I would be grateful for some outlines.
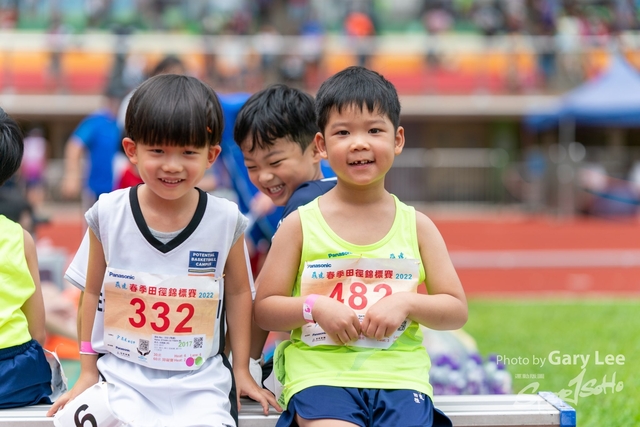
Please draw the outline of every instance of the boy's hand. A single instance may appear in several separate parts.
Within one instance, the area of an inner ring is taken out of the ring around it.
[[[264,415],[269,415],[269,405],[275,408],[278,412],[282,412],[282,409],[277,402],[275,396],[270,391],[259,386],[255,381],[248,370],[246,372],[236,372],[234,369],[234,374],[236,382],[238,401],[238,410],[241,406],[240,401],[240,397],[248,397],[257,402],[260,403],[263,408]]]
[[[325,296],[321,296],[315,301],[313,309],[313,318],[334,342],[345,344],[357,340],[360,334],[361,326],[357,315],[351,308],[331,298]]]
[[[378,339],[391,336],[408,316],[407,304],[404,300],[405,295],[402,293],[396,293],[381,299],[369,308],[361,324],[362,332],[366,337]],[[404,294],[410,295],[408,292]]]
[[[71,401],[83,392],[98,382],[98,377],[91,375],[83,375],[81,373],[73,388],[65,393],[56,400],[50,408],[46,415],[48,417],[52,417],[69,402]]]

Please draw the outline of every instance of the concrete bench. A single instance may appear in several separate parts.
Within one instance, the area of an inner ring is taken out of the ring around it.
[[[555,394],[548,392],[542,392],[536,395],[475,395],[453,396],[435,396],[434,401],[435,405],[449,416],[456,427],[470,427],[474,426],[491,427],[509,427],[513,426],[526,427],[540,427],[545,426],[576,427],[576,413],[574,409],[558,398]],[[50,405],[37,405],[30,407],[0,410],[0,426],[31,427],[53,427],[53,420],[44,416]],[[254,402],[243,399],[239,422],[239,427],[271,427],[275,426],[278,416],[277,412],[273,412],[268,416],[263,416],[261,407]]]

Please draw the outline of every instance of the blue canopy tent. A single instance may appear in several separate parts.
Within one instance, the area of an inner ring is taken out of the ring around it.
[[[525,124],[530,131],[542,131],[559,125],[564,122],[573,125],[581,125],[615,127],[640,127],[640,73],[621,55],[615,54],[606,70],[598,76],[564,95],[557,104],[541,109],[533,109],[525,116]]]
[[[575,140],[575,125],[586,126],[596,126],[616,128],[640,127],[640,74],[620,53],[615,53],[612,57],[609,65],[606,70],[596,77],[567,93],[554,105],[543,108],[532,109],[524,118],[525,126],[531,131],[537,132],[557,127],[559,131],[559,143],[566,148]],[[573,173],[568,173],[571,168],[569,164],[559,165],[559,211],[565,215],[571,215],[573,211]],[[561,172],[565,172],[566,179],[560,179]],[[597,194],[602,197],[609,197],[605,194]]]

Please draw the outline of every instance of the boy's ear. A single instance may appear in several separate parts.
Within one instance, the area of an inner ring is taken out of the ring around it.
[[[125,155],[127,156],[132,164],[137,165],[137,147],[135,142],[129,137],[125,137],[122,141],[122,145],[124,150]]]
[[[207,155],[207,159],[208,163],[207,168],[211,167],[221,152],[222,148],[219,144],[218,145],[214,145],[210,146]]]
[[[321,132],[317,132],[314,138],[314,143],[317,151],[319,155],[322,159],[327,159],[327,156],[325,140],[323,135]]]
[[[320,153],[315,143],[315,138],[314,141],[306,147],[305,151],[303,154],[307,155],[307,153],[311,156],[312,160],[312,163],[319,163],[322,159],[320,155]]]
[[[395,136],[394,147],[394,151],[395,155],[399,155],[401,153],[405,143],[404,128],[400,126],[399,126],[396,132]]]

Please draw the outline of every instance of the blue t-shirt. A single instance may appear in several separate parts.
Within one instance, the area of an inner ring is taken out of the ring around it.
[[[239,111],[251,94],[247,93],[233,93],[225,94],[217,93],[223,110],[224,120],[224,126],[221,143],[222,151],[220,157],[229,175],[238,199],[238,205],[242,214],[247,214],[250,209],[250,202],[259,191],[250,181],[247,169],[244,164],[244,157],[240,149],[233,139],[233,131],[236,118]],[[250,238],[254,244],[263,239],[270,241],[278,222],[282,215],[282,208],[278,208],[268,215],[258,218],[253,226],[246,231],[246,236]]]
[[[80,140],[86,149],[89,157],[88,181],[87,186],[94,193],[96,197],[103,193],[107,193],[113,190],[114,186],[113,179],[113,160],[119,149],[121,141],[121,134],[114,114],[107,110],[99,110],[82,120],[72,135]]]
[[[318,180],[308,181],[298,186],[286,204],[282,216],[282,220],[291,213],[298,209],[298,207],[305,205],[319,196],[324,194],[335,186],[338,180],[334,177],[329,177]]]

